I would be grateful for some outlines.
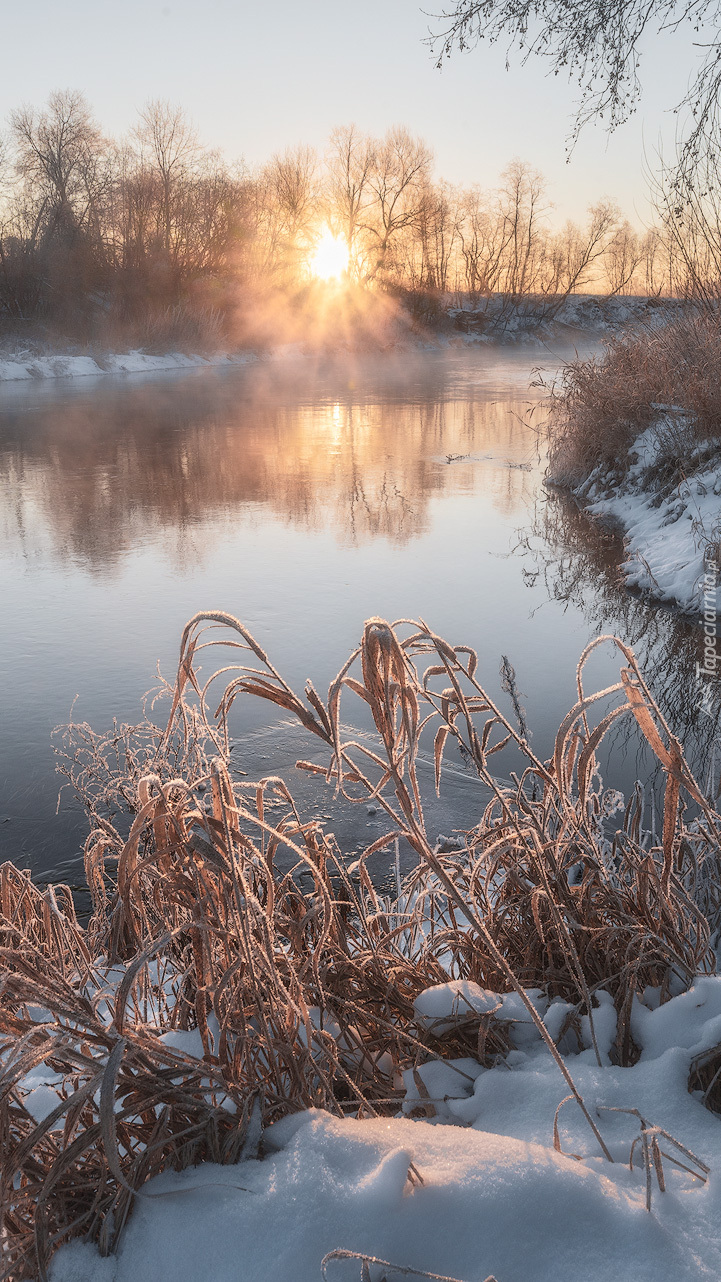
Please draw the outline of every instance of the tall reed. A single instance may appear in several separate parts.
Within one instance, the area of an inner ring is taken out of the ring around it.
[[[534,986],[563,997],[593,1025],[594,993],[602,987],[612,994],[618,1013],[617,1062],[631,1063],[636,1053],[629,1025],[632,996],[650,984],[666,995],[715,965],[709,932],[717,927],[721,820],[699,789],[628,648],[615,638],[600,638],[585,650],[578,668],[576,703],[560,726],[551,760],[542,760],[478,682],[475,651],[447,642],[422,623],[367,621],[360,646],[345,662],[323,700],[309,682],[301,699],[238,619],[221,612],[202,612],[185,627],[167,722],[97,736],[86,725],[67,728],[63,766],[88,808],[92,823],[84,854],[94,913],[85,927],[78,922],[69,892],[61,886],[42,891],[9,863],[0,870],[0,1132],[2,1136],[3,1279],[45,1278],[52,1250],[72,1236],[87,1235],[106,1253],[116,1246],[134,1196],[150,1196],[143,1186],[157,1171],[207,1160],[226,1163],[258,1154],[264,1125],[292,1111],[313,1106],[362,1117],[397,1111],[402,1094],[400,1071],[433,1056],[473,1055],[490,1065],[506,1052],[509,1030],[493,1016],[466,1015],[439,1032],[415,1022],[414,1000],[424,988],[451,978],[470,979],[497,992],[517,990],[607,1159],[606,1143],[526,990]],[[299,762],[357,806],[377,805],[387,828],[350,868],[331,835],[300,814],[283,779],[233,780],[228,730],[239,698],[257,696],[294,717],[327,753],[327,765]],[[432,743],[436,788],[441,787],[444,755],[454,741],[492,797],[461,851],[440,852],[426,826],[418,755]],[[611,819],[618,799],[603,789],[595,759],[605,733],[624,715],[632,719],[662,763],[666,781],[659,840],[646,828],[640,792],[631,797],[618,824]],[[399,840],[408,844],[417,862],[394,901],[378,893],[367,870],[370,856],[384,850],[394,860]],[[604,640],[619,650],[620,680],[587,695],[583,667]],[[346,702],[355,697],[371,712],[376,739],[347,732]],[[519,765],[509,786],[495,779],[491,757],[514,749]],[[226,646],[220,666],[202,685],[198,666]]]

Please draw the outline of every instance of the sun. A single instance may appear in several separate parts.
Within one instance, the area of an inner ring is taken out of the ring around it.
[[[309,268],[312,275],[317,278],[324,280],[340,279],[347,271],[349,263],[349,256],[347,244],[342,238],[334,235],[327,227],[323,232],[309,261]]]

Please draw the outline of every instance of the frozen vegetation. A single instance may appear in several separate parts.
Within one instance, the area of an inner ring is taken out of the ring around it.
[[[299,698],[238,619],[215,611],[193,617],[184,632],[167,722],[94,734],[86,724],[67,727],[62,764],[91,817],[85,866],[94,914],[79,924],[66,887],[41,889],[11,863],[0,867],[0,954],[5,974],[0,1003],[4,1277],[72,1282],[321,1281],[418,1277],[516,1282],[716,1279],[721,1271],[721,1208],[718,1173],[721,1054],[721,988],[715,952],[721,926],[721,822],[669,733],[630,649],[616,641],[620,680],[595,694],[583,685],[589,645],[578,670],[578,700],[560,726],[551,759],[543,762],[478,681],[476,653],[410,622],[396,629],[374,618],[323,701],[310,684]],[[354,804],[380,808],[388,829],[350,865],[320,822],[303,820],[283,779],[238,776],[227,737],[232,704],[244,696],[260,697],[299,721],[328,764],[304,763]],[[418,754],[429,733],[439,789],[446,750],[460,750],[484,788],[477,821],[456,843],[433,841],[426,830]],[[651,747],[665,776],[659,816],[637,790],[629,801],[603,786],[595,757],[607,729],[623,715]],[[382,850],[395,872],[395,894],[378,893],[366,860]],[[376,735],[358,738],[349,728],[347,702],[356,699],[371,713]],[[489,758],[504,747],[519,767],[510,784],[493,775]],[[400,841],[416,856],[415,869],[400,879]]]

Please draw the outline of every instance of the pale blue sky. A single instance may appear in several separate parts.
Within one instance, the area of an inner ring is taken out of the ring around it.
[[[560,78],[547,77],[538,61],[505,72],[505,50],[481,47],[437,70],[423,39],[429,23],[417,0],[368,0],[352,5],[340,0],[277,0],[272,5],[235,0],[33,0],[32,4],[2,2],[3,75],[0,84],[0,119],[21,102],[41,104],[53,88],[78,88],[85,92],[104,130],[119,135],[131,125],[135,109],[152,96],[182,104],[198,126],[202,140],[254,165],[290,144],[304,141],[322,149],[332,126],[353,121],[364,130],[379,133],[400,122],[424,137],[434,149],[438,174],[453,181],[494,186],[501,168],[515,156],[531,161],[546,174],[559,217],[581,217],[587,204],[602,195],[617,198],[631,217],[648,215],[643,167],[643,141],[651,155],[662,129],[670,150],[675,121],[669,110],[682,95],[693,59],[691,37],[649,44],[644,67],[645,94],[639,114],[610,141],[599,128],[585,131],[569,166],[565,164],[564,142],[570,127],[576,91]],[[423,0],[427,12],[441,5]]]

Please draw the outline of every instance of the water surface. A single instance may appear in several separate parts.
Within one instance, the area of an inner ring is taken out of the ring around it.
[[[232,371],[5,386],[0,393],[0,724],[0,854],[44,877],[76,877],[85,819],[67,792],[59,801],[50,731],[71,716],[99,728],[139,718],[141,695],[152,685],[157,664],[172,677],[182,625],[200,608],[223,608],[242,619],[297,689],[309,675],[322,690],[357,643],[366,617],[421,617],[450,640],[472,644],[479,652],[481,678],[500,699],[499,663],[505,653],[515,666],[537,752],[547,755],[558,723],[574,699],[577,656],[597,629],[616,630],[638,645],[684,731],[694,722],[693,662],[700,652],[696,633],[628,596],[618,587],[618,543],[594,531],[542,490],[544,458],[535,429],[543,420],[533,367],[557,368],[564,351],[495,351],[483,349],[319,363],[307,360],[267,363]],[[247,704],[241,713],[246,768],[269,774],[281,739],[258,736],[268,708]],[[629,787],[639,767],[632,749],[615,754],[613,783]],[[593,676],[611,681],[619,665],[609,654],[596,660]]]

